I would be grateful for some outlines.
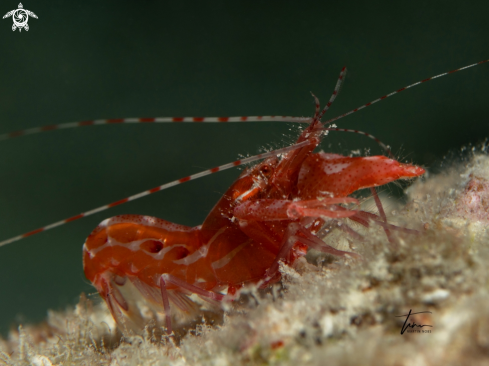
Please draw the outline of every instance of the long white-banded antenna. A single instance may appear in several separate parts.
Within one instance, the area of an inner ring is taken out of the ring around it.
[[[84,126],[114,124],[133,123],[215,123],[238,122],[286,122],[309,123],[319,117],[319,106],[316,97],[313,95],[316,101],[316,112],[313,119],[306,117],[280,116],[250,116],[228,117],[155,117],[104,119],[91,120],[76,122],[63,123],[31,128],[8,133],[0,134],[0,141],[10,139],[16,137],[34,134],[53,130],[74,128]],[[325,122],[325,124],[329,124],[356,112],[403,91],[431,80],[438,78],[482,64],[488,62],[489,59],[482,61],[427,78],[392,92]],[[326,112],[322,111],[321,117]],[[329,108],[328,104],[325,109]]]
[[[256,155],[209,169],[200,172],[153,188],[125,198],[99,207],[79,214],[71,217],[14,237],[0,242],[0,247],[22,239],[35,234],[57,227],[62,225],[105,210],[118,205],[144,197],[149,195],[189,181],[197,179],[214,173],[259,160],[270,157],[275,156],[309,145],[310,141],[305,141],[266,153]]]

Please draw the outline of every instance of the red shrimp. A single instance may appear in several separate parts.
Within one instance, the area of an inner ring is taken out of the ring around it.
[[[172,332],[171,305],[185,311],[190,309],[188,294],[195,294],[201,297],[219,301],[223,300],[222,290],[232,293],[240,286],[251,283],[269,284],[280,280],[279,261],[291,266],[297,258],[306,254],[309,247],[337,256],[358,256],[353,253],[341,251],[327,245],[316,234],[329,218],[355,217],[357,211],[339,208],[338,204],[359,202],[347,196],[359,189],[379,186],[399,179],[415,177],[424,173],[425,169],[409,164],[403,164],[383,156],[363,157],[347,157],[333,154],[313,153],[325,132],[321,117],[334,99],[340,84],[339,82],[330,101],[322,112],[314,117],[311,123],[300,135],[296,143],[308,143],[280,157],[272,157],[244,171],[224,194],[201,225],[193,228],[177,225],[157,218],[135,215],[116,216],[101,223],[89,236],[84,246],[84,268],[86,276],[95,286],[119,324],[145,325],[137,306],[128,301],[119,289],[128,280],[151,305],[165,314],[167,331]],[[343,78],[343,69],[339,81]]]
[[[348,218],[368,227],[370,220],[382,226],[391,241],[390,230],[410,230],[394,227],[388,223],[374,187],[400,179],[420,176],[425,172],[423,168],[398,162],[384,156],[362,157],[350,157],[314,151],[328,131],[335,130],[360,133],[374,139],[391,155],[389,149],[373,136],[363,132],[336,128],[332,122],[418,84],[489,61],[480,62],[423,80],[386,95],[349,112],[322,123],[321,119],[337,95],[345,70],[343,69],[330,101],[320,113],[318,98],[314,118],[280,117],[153,118],[86,121],[37,128],[0,135],[0,140],[55,129],[111,123],[158,122],[226,122],[256,120],[305,122],[309,124],[300,135],[295,145],[226,164],[146,191],[1,242],[1,246],[121,204],[197,178],[252,161],[264,159],[261,163],[245,170],[224,194],[201,225],[193,228],[168,222],[159,218],[137,215],[123,215],[104,220],[88,237],[83,247],[83,260],[85,275],[91,281],[107,304],[115,320],[122,329],[140,329],[145,325],[148,312],[165,320],[167,332],[171,334],[175,311],[188,313],[198,308],[190,296],[213,302],[223,301],[226,293],[232,296],[244,284],[257,284],[262,287],[280,280],[279,262],[291,265],[310,248],[341,257],[359,257],[354,253],[341,251],[329,246],[321,239],[322,229],[329,220]],[[379,216],[340,205],[359,202],[349,194],[363,188],[371,188],[379,211]],[[360,236],[347,225],[340,226],[352,235]],[[141,299],[145,300],[145,307],[140,306]]]

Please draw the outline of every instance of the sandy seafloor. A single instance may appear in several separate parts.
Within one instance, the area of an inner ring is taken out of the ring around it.
[[[8,339],[0,341],[0,364],[15,365],[312,365],[489,365],[489,273],[487,266],[489,259],[489,159],[486,147],[476,147],[463,159],[417,181],[406,190],[406,204],[384,200],[390,223],[420,231],[419,235],[398,234],[394,245],[388,242],[382,228],[373,225],[369,230],[354,226],[367,240],[360,242],[338,230],[325,238],[328,243],[341,249],[352,250],[361,255],[363,260],[340,259],[311,253],[293,268],[282,266],[283,281],[272,290],[262,294],[252,287],[243,291],[242,301],[227,306],[220,325],[200,325],[192,331],[181,333],[176,340],[148,331],[141,335],[122,335],[117,329],[104,303],[94,304],[82,297],[78,307],[61,312],[50,312],[45,322],[39,325],[24,325],[11,332]],[[426,326],[409,328],[401,335],[405,317],[396,317],[410,312],[430,312],[410,316],[409,322]]]

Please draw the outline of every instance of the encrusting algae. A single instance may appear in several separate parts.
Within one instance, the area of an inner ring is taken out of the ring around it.
[[[199,324],[192,330],[171,338],[149,326],[142,335],[123,335],[118,331],[104,303],[93,305],[83,296],[76,308],[61,312],[50,312],[44,325],[23,326],[0,342],[0,365],[222,365],[466,365],[489,364],[489,273],[487,266],[489,259],[489,160],[484,147],[474,152],[471,158],[456,164],[440,173],[420,179],[406,190],[407,202],[403,207],[387,210],[391,224],[420,231],[419,235],[396,232],[397,239],[390,245],[382,228],[373,225],[368,229],[354,228],[366,238],[362,243],[338,229],[326,237],[327,242],[343,250],[353,250],[362,256],[362,261],[328,256],[312,251],[293,268],[281,265],[282,283],[264,292],[252,287],[244,289],[240,300],[226,306],[222,325]]]

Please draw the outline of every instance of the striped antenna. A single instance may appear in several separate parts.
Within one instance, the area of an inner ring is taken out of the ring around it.
[[[314,116],[312,120],[314,121],[318,117],[320,110],[320,103],[318,98],[311,92],[310,92],[314,99],[315,105],[315,112]]]
[[[427,78],[402,88],[383,96],[350,111],[346,113],[331,119],[325,122],[324,124],[329,124],[356,112],[378,102],[401,92],[408,89],[431,80],[445,76],[451,74],[485,63],[489,61],[488,59],[473,64],[456,69],[431,77]]]
[[[144,118],[131,118],[109,119],[103,119],[75,122],[64,123],[26,129],[3,134],[0,134],[0,141],[22,136],[35,134],[43,132],[61,129],[65,129],[95,125],[118,124],[141,123],[215,123],[238,122],[259,122],[263,121],[276,122],[287,122],[310,123],[311,119],[307,117],[277,116],[240,116],[236,117],[166,117]]]
[[[388,146],[384,144],[384,143],[374,136],[368,133],[362,131],[350,129],[334,128],[330,127],[328,128],[324,128],[324,130],[329,131],[330,131],[350,132],[366,136],[378,143],[382,148],[386,151],[390,158],[394,159],[394,157],[391,151]]]
[[[10,139],[16,137],[59,129],[65,129],[93,125],[98,125],[128,123],[207,123],[240,122],[258,122],[262,121],[285,122],[310,123],[318,117],[316,112],[314,119],[303,117],[281,116],[252,116],[230,117],[162,117],[140,118],[103,119],[75,122],[64,123],[26,129],[3,134],[0,134],[0,141]],[[476,66],[488,62],[488,59],[425,79],[402,88],[381,97],[341,115],[326,121],[325,124],[329,124],[356,112],[389,97],[408,89],[431,80]],[[318,119],[320,120],[336,97],[342,80],[338,80],[335,91]]]
[[[338,78],[335,88],[332,95],[331,95],[330,99],[317,118],[318,121],[320,121],[325,113],[329,108],[331,106],[339,92],[344,76],[345,78],[346,72],[346,67],[347,66],[343,67]],[[316,121],[316,119],[313,120]]]
[[[266,158],[279,155],[308,145],[311,143],[307,140],[302,142],[266,153],[256,155],[216,167],[170,182],[128,197],[99,207],[79,214],[75,216],[56,222],[21,235],[16,236],[0,242],[0,247],[33,235],[62,225],[94,214],[100,212],[127,202],[132,201],[186,182],[200,178],[214,173],[252,162]]]

